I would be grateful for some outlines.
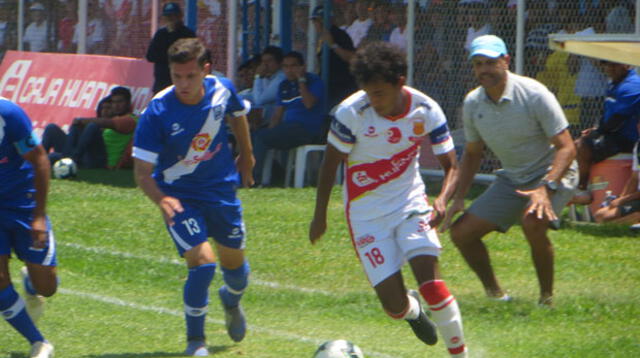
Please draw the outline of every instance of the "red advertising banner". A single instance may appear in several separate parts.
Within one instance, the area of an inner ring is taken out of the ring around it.
[[[28,113],[36,128],[41,129],[49,123],[54,123],[65,127],[76,117],[95,117],[95,110],[100,99],[108,95],[110,89],[116,86],[125,86],[131,90],[134,110],[137,114],[144,108],[152,97],[153,69],[151,64],[142,59],[93,55],[64,54],[8,51],[0,65],[0,95],[17,103]]]

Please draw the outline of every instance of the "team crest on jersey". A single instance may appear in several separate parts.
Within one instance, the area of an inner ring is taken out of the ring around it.
[[[354,184],[360,187],[363,187],[377,182],[377,180],[368,176],[367,172],[365,171],[355,171],[352,176],[352,180]]]
[[[207,133],[200,133],[194,137],[192,141],[191,146],[194,150],[200,152],[204,151],[208,148],[212,141],[210,135]]]
[[[387,130],[387,141],[392,144],[399,143],[402,138],[402,134],[399,128],[397,127],[392,127]]]
[[[426,132],[425,127],[425,123],[423,119],[419,118],[415,118],[411,120],[412,126],[412,130],[414,135],[409,137],[409,140],[413,142],[421,142],[423,138],[422,138]]]
[[[364,134],[364,136],[369,137],[377,137],[378,135],[376,132],[376,128],[373,126],[369,126]]]
[[[216,121],[223,119],[223,113],[224,111],[222,105],[217,105],[212,108],[212,109],[214,117]]]
[[[417,136],[421,136],[425,134],[425,123],[423,119],[419,118],[416,118],[411,120],[411,121],[413,128],[413,134]]]

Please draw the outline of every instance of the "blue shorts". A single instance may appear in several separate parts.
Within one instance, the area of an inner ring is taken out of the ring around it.
[[[242,218],[242,210],[240,205],[235,205],[215,206],[208,203],[180,200],[184,211],[175,215],[173,219],[175,224],[171,226],[167,225],[167,229],[175,244],[180,256],[183,256],[185,252],[206,241],[211,236],[217,243],[230,248],[237,249],[244,249],[245,245],[245,227]]]
[[[19,259],[32,263],[48,266],[57,266],[56,248],[54,236],[48,216],[47,219],[48,240],[44,248],[38,249],[32,247],[31,226],[32,217],[30,212],[0,211],[0,255],[11,255],[12,248]]]

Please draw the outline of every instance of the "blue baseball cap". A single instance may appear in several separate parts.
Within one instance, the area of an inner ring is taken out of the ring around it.
[[[181,14],[181,9],[179,5],[177,3],[173,2],[168,2],[170,3],[167,3],[163,6],[162,15],[166,16],[174,14]]]
[[[323,5],[319,5],[314,8],[310,17],[310,19],[314,19],[318,18],[322,19],[324,16],[324,7]]]
[[[470,53],[469,58],[470,60],[473,56],[480,55],[492,58],[497,58],[508,54],[506,46],[502,39],[494,35],[484,35],[480,36],[473,40],[470,46]]]

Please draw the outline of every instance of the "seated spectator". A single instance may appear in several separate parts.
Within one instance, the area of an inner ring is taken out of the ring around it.
[[[491,26],[489,22],[487,3],[487,0],[460,0],[458,3],[458,13],[463,19],[462,23],[468,25],[464,46],[465,50],[469,51],[471,42],[476,38],[480,36],[492,33]]]
[[[86,54],[103,54],[106,52],[107,42],[103,11],[97,0],[90,0],[88,8],[88,22],[86,28]],[[73,35],[72,41],[74,49],[77,48],[79,39],[80,27],[76,25]]]
[[[547,57],[543,71],[538,72],[535,78],[539,81],[547,86],[548,88],[557,98],[562,107],[572,132],[580,123],[581,97],[575,93],[575,87],[579,63],[577,56],[568,53],[564,51],[556,51]]]
[[[638,131],[636,127],[640,116],[640,76],[628,65],[610,62],[602,61],[603,70],[611,80],[607,92],[607,99],[604,104],[604,114],[598,126],[584,130],[580,138],[576,141],[580,180],[578,187],[579,191],[572,201],[577,204],[587,204],[591,202],[591,195],[587,188],[589,172],[591,165],[619,153],[624,152],[630,153],[638,139]]]
[[[594,215],[596,222],[601,223],[607,222],[616,223],[634,224],[640,222],[640,193],[639,180],[640,170],[638,162],[638,144],[634,146],[633,165],[633,172],[626,184],[619,198],[610,198],[608,202],[604,202],[602,206]]]
[[[407,48],[406,25],[406,7],[401,5],[395,7],[392,13],[394,21],[393,21],[395,26],[392,32],[391,31],[389,42],[397,46],[405,52]]]
[[[357,17],[346,29],[346,31],[351,38],[354,46],[357,48],[362,40],[365,38],[373,22],[371,15],[369,11],[369,5],[367,0],[356,0],[355,5],[355,10]]]
[[[382,3],[375,4],[372,13],[372,18],[373,22],[366,35],[361,41],[361,45],[372,42],[383,41],[389,41],[394,26],[390,19],[391,8],[389,4],[381,2]]]
[[[1,62],[6,51],[16,49],[17,36],[15,14],[16,10],[15,7],[10,0],[0,0],[0,62]]]
[[[57,22],[57,52],[69,53],[72,52],[72,39],[74,35],[74,28],[77,28],[77,5],[70,1],[61,4],[62,16]]]
[[[280,83],[278,91],[278,105],[275,109],[268,128],[264,128],[257,131],[254,136],[254,155],[256,161],[254,178],[260,178],[267,150],[271,149],[288,150],[302,145],[320,143],[325,135],[324,131],[325,113],[324,109],[325,103],[325,85],[317,75],[306,71],[303,57],[300,53],[293,51],[284,56],[283,67],[286,79]]]
[[[24,33],[23,40],[25,51],[40,52],[45,52],[50,51],[51,47],[50,41],[52,36],[46,20],[45,7],[40,3],[35,2],[29,8],[32,21],[27,27]]]
[[[323,52],[326,44],[327,51],[329,52],[327,84],[328,90],[328,108],[329,110],[353,93],[358,89],[354,78],[350,72],[349,67],[349,62],[355,53],[355,48],[350,36],[336,25],[334,16],[330,16],[330,23],[324,24],[324,9],[323,5],[318,5],[314,9],[310,18],[318,35],[317,54],[318,64],[322,67]],[[324,79],[324,74],[321,70],[321,74]]]
[[[286,78],[281,68],[283,57],[283,53],[281,48],[274,46],[268,46],[263,51],[260,58],[260,63],[257,67],[251,93],[251,97],[252,107],[262,109],[262,122],[256,125],[260,127],[269,125],[269,121],[272,116],[277,103],[278,93],[278,85]]]
[[[74,118],[68,134],[64,133],[60,127],[54,124],[49,124],[45,129],[42,140],[43,147],[48,151],[53,148],[54,152],[49,155],[52,164],[64,157],[70,157],[77,163],[80,168],[105,168],[116,169],[129,166],[131,162],[130,154],[127,150],[130,145],[137,121],[137,116],[132,113],[131,94],[126,87],[116,87],[111,90],[110,95],[99,103],[96,118]]]

